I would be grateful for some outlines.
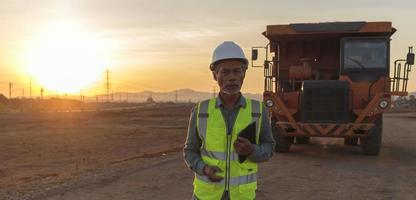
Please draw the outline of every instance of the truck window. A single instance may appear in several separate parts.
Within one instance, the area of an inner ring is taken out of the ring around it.
[[[372,69],[383,69],[387,68],[387,49],[388,51],[387,42],[384,40],[347,40],[344,44],[344,54],[343,65],[344,69],[359,69],[363,70]]]

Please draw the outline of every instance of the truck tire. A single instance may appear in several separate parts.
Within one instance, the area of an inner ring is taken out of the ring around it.
[[[310,137],[305,137],[301,136],[303,137],[296,137],[296,144],[309,144],[310,142]]]
[[[382,140],[382,123],[383,125],[382,115],[380,118],[375,121],[375,126],[369,130],[369,135],[366,137],[364,137],[360,138],[362,149],[363,154],[368,155],[378,155],[380,151]]]
[[[293,143],[293,137],[284,136],[282,133],[282,130],[278,128],[274,125],[275,126],[272,126],[273,137],[274,137],[276,143],[275,147],[275,151],[278,152],[284,153],[289,152],[291,144]]]
[[[360,138],[344,138],[344,144],[350,146],[357,146],[358,144],[358,139]]]

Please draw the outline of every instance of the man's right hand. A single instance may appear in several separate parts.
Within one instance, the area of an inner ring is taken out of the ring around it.
[[[214,182],[218,182],[222,180],[223,178],[224,177],[217,176],[216,173],[218,172],[222,172],[222,170],[216,166],[210,166],[206,165],[203,170],[204,175],[207,176],[210,181]]]

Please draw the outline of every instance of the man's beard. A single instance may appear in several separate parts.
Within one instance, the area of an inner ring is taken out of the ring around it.
[[[239,89],[232,90],[230,91],[226,89],[222,90],[223,93],[229,95],[235,95],[240,93],[241,88],[237,88]]]

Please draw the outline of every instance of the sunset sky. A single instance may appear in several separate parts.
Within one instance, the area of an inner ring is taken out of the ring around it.
[[[308,22],[353,21],[392,21],[394,27],[398,29],[392,38],[391,60],[405,57],[408,46],[416,46],[416,0],[352,0],[278,1],[274,0],[262,1],[235,0],[223,1],[218,0],[200,1],[183,0],[167,1],[156,0],[146,1],[109,0],[29,1],[0,0],[0,93],[7,95],[8,82],[14,82],[13,93],[19,96],[25,91],[25,95],[29,96],[29,83],[32,78],[33,96],[39,96],[39,87],[44,86],[50,94],[58,92],[78,93],[82,89],[86,95],[93,95],[102,92],[104,72],[107,68],[111,71],[112,91],[140,91],[145,90],[170,91],[182,88],[189,88],[201,91],[211,91],[215,83],[208,68],[213,48],[225,40],[233,40],[242,46],[249,58],[251,46],[267,45],[267,40],[261,35],[267,25]],[[260,93],[263,89],[263,70],[258,68],[249,68],[243,91]],[[414,68],[409,87],[410,92],[416,90],[416,70]]]

